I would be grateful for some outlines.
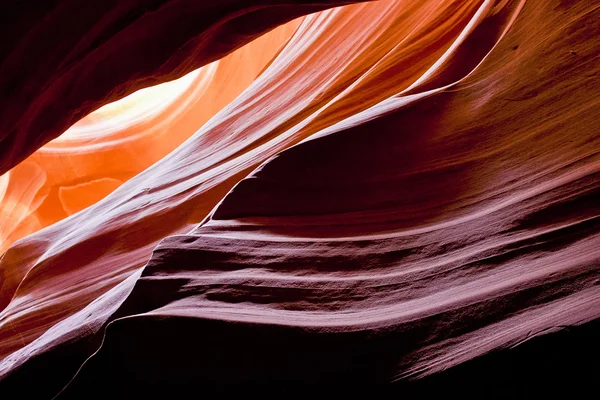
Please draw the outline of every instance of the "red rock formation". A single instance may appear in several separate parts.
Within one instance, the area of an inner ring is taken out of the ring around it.
[[[141,88],[176,78],[220,58],[280,24],[302,15],[339,5],[359,2],[348,0],[268,0],[256,2],[245,0],[222,0],[215,2],[188,0],[110,0],[102,1],[53,0],[40,2],[10,2],[4,6],[0,22],[0,34],[4,39],[0,46],[3,61],[0,70],[0,173],[4,173],[44,144],[58,136],[74,123],[102,105],[123,97]]]
[[[217,112],[239,95],[256,77],[296,30],[301,20],[296,20],[283,25],[222,59],[191,73],[180,79],[140,91],[119,101],[103,107],[79,121],[58,138],[49,143],[2,177],[6,195],[0,203],[0,212],[3,222],[0,239],[0,252],[4,252],[16,240],[67,217],[95,203],[113,191],[124,182],[150,166],[172,151],[195,132]]]
[[[577,336],[560,336],[545,348],[575,359],[570,349],[585,349],[592,358],[600,308],[599,192],[600,188],[599,82],[600,8],[591,2],[524,0],[448,2],[405,0],[347,6],[307,16],[286,45],[256,80],[182,145],[94,205],[14,244],[1,260],[7,278],[1,292],[6,305],[0,316],[0,371],[6,390],[39,390],[42,395],[81,398],[92,388],[107,397],[115,389],[156,396],[162,390],[187,390],[193,387],[304,383],[346,388],[431,375],[500,349],[506,349],[566,326],[585,325]],[[541,376],[549,370],[545,358],[523,350],[516,358]],[[581,365],[548,363],[557,377],[596,375]],[[490,362],[475,375],[464,374],[462,381],[492,371],[501,375],[485,378],[496,383],[511,376]],[[29,378],[40,383],[35,389],[19,386]],[[541,384],[530,376],[521,380]]]

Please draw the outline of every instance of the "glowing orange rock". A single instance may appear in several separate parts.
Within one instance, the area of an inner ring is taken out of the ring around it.
[[[227,0],[216,2],[189,0],[137,0],[80,2],[76,0],[60,0],[25,4],[11,2],[0,14],[0,36],[6,39],[0,43],[1,64],[0,71],[0,174],[4,173],[98,107],[126,96],[139,89],[183,76],[199,67],[219,59],[279,25],[306,14],[335,6],[357,2],[350,0],[298,0],[291,3],[279,0],[266,0],[257,5],[248,0]]]
[[[11,273],[4,286],[2,302],[10,302],[2,313],[7,323],[0,325],[0,355],[5,354],[36,338],[51,326],[84,306],[143,266],[158,242],[167,235],[187,233],[203,220],[233,186],[263,162],[283,150],[341,121],[352,125],[353,115],[377,104],[378,97],[362,97],[361,77],[366,80],[395,71],[395,63],[419,61],[411,74],[405,74],[391,84],[385,79],[373,79],[371,91],[378,93],[401,93],[419,83],[437,67],[438,60],[449,58],[490,9],[479,1],[464,2],[459,8],[453,3],[383,1],[334,9],[307,16],[277,56],[246,90],[219,112],[181,146],[140,174],[130,179],[104,200],[28,239],[36,248],[28,253],[32,263],[23,262],[20,244],[9,249],[0,266]],[[432,36],[428,34],[439,25],[440,19],[447,19],[447,34]],[[28,317],[30,312],[45,316],[32,325]],[[70,232],[56,241],[57,232]],[[24,304],[20,298],[36,299]],[[14,328],[22,333],[14,337]]]
[[[2,177],[2,186],[8,194],[5,200],[0,202],[0,211],[4,225],[0,232],[0,252],[4,252],[16,240],[77,212],[99,201],[130,178],[158,161],[186,140],[217,112],[231,101],[251,83],[297,28],[302,20],[295,20],[279,27],[222,59],[193,72],[178,80],[139,91],[117,102],[104,106],[75,124],[60,137],[40,149],[20,165]]]
[[[298,382],[328,385],[335,390],[433,374],[565,326],[583,325],[584,349],[600,352],[597,340],[600,317],[600,209],[597,202],[600,189],[599,82],[600,8],[589,2],[570,4],[540,0],[489,0],[461,2],[402,0],[348,6],[308,16],[254,81],[181,145],[93,205],[10,246],[0,265],[5,274],[0,321],[0,376],[23,397],[38,390],[51,397],[64,387],[67,398],[82,398],[92,389],[108,398],[111,390],[132,390],[138,397],[158,395],[155,389],[176,390]],[[498,387],[512,377],[510,368],[520,368],[527,379],[546,386],[548,371],[561,380],[571,369],[592,375],[584,362],[547,365],[544,351],[499,365],[490,363],[458,375],[459,392],[483,375]],[[90,177],[64,187],[61,208],[77,209],[76,192],[108,187],[119,177]],[[571,353],[568,334],[551,346],[570,360],[595,359],[594,351]],[[27,212],[36,205],[35,185],[15,192]],[[34,183],[42,177],[40,166],[22,173]],[[36,387],[23,385],[34,377],[45,383]],[[0,189],[6,199],[11,189],[4,183]],[[537,368],[520,367],[525,359]]]

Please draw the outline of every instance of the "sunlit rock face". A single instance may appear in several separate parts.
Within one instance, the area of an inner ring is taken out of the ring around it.
[[[5,193],[0,204],[1,225],[0,252],[4,252],[16,240],[77,212],[99,201],[133,176],[147,168],[172,151],[197,130],[210,118],[243,91],[256,77],[291,36],[301,21],[295,20],[279,27],[223,58],[173,81],[139,91],[119,101],[105,105],[76,123],[59,137],[46,145],[2,177],[0,193]]]
[[[36,2],[9,2],[3,5],[0,21],[0,35],[5,38],[0,45],[0,52],[3,56],[0,72],[0,174],[4,173],[44,144],[58,136],[77,121],[104,104],[117,100],[141,88],[177,78],[204,65],[217,60],[273,28],[297,17],[333,6],[358,2],[350,0],[264,0],[257,2],[242,0],[201,1],[193,0],[109,0],[105,1],[51,0]]]
[[[511,388],[527,386],[536,390],[549,381],[591,385],[599,370],[584,363],[600,355],[597,339],[600,310],[600,97],[600,8],[593,2],[548,0],[398,1],[369,2],[324,10],[287,23],[239,49],[222,44],[202,68],[173,82],[106,105],[76,124],[0,178],[1,211],[20,224],[3,225],[2,237],[24,237],[10,246],[1,261],[0,384],[4,391],[46,398],[84,398],[87,394],[153,396],[186,392],[192,388],[261,388],[302,383],[344,391],[413,378],[425,379],[419,390],[476,390],[481,383],[509,396]],[[311,8],[289,6],[296,11],[268,14],[275,25]],[[248,18],[238,26],[242,31],[266,29],[260,18]],[[173,71],[191,64],[189,52],[178,55]],[[135,81],[108,81],[104,93]],[[80,100],[89,87],[73,91]],[[66,108],[54,122],[72,115]],[[43,132],[33,129],[22,142]],[[496,359],[486,354],[502,349]]]

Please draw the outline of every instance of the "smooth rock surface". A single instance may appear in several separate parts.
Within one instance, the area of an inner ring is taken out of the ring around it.
[[[307,16],[261,74],[238,96],[172,152],[93,205],[15,243],[2,258],[4,308],[0,316],[0,390],[45,398],[81,398],[91,394],[106,397],[159,396],[256,389],[262,392],[311,385],[338,393],[397,382],[398,393],[417,395],[437,390],[462,395],[480,386],[508,397],[528,386],[533,391],[561,386],[594,387],[598,366],[585,364],[600,354],[595,338],[600,331],[600,101],[600,7],[592,1],[520,0],[458,2],[405,0],[367,3],[328,10]],[[408,379],[422,379],[423,385],[403,386]],[[26,171],[33,185],[40,171]]]

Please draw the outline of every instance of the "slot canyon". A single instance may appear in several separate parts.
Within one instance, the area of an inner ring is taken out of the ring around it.
[[[516,398],[594,391],[600,375],[600,14],[600,3],[592,0],[220,0],[53,0],[33,2],[11,0],[0,5],[0,386],[1,399],[200,398],[213,394],[394,397],[411,398],[439,395]]]

